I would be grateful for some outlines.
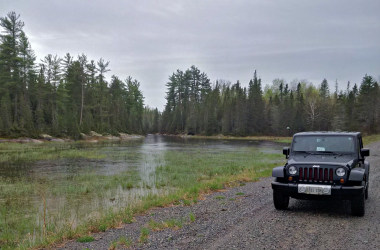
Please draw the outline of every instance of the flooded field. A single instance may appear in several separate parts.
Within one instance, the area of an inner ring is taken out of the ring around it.
[[[218,189],[222,183],[232,180],[229,176],[245,173],[251,176],[259,171],[267,171],[284,160],[280,154],[283,144],[255,141],[191,139],[154,135],[149,135],[143,139],[125,142],[75,143],[55,150],[81,151],[86,157],[71,157],[71,153],[53,160],[28,161],[24,159],[16,162],[0,161],[0,246],[31,246],[49,241],[49,235],[56,237],[70,237],[70,233],[75,233],[78,228],[82,227],[101,231],[114,224],[109,218],[122,211],[123,222],[128,222],[128,212],[139,204],[144,207],[160,205],[177,200],[186,193],[188,198],[193,194],[195,203],[199,191],[203,189]],[[0,150],[0,156],[4,157],[12,153],[16,160],[18,154],[29,154],[31,150],[43,150],[25,147],[19,152],[9,152],[5,149]]]

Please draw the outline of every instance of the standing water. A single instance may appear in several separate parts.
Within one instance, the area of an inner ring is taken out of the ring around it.
[[[183,138],[157,135],[148,135],[144,139],[118,142],[88,143],[73,144],[74,151],[94,152],[98,157],[94,159],[65,157],[53,160],[47,160],[24,163],[4,162],[0,163],[0,226],[0,248],[2,242],[26,240],[32,243],[38,239],[42,239],[47,232],[59,232],[68,228],[74,229],[79,225],[89,221],[99,219],[109,212],[116,212],[129,206],[133,206],[149,195],[166,195],[174,188],[167,183],[162,185],[162,175],[158,181],[156,173],[168,165],[181,167],[179,161],[173,161],[177,154],[180,160],[189,155],[189,161],[193,160],[194,156],[204,155],[202,159],[209,168],[212,176],[213,161],[223,156],[239,154],[249,158],[253,153],[276,154],[280,151],[282,145],[278,143],[241,140],[220,140]],[[7,154],[0,151],[0,155]],[[224,162],[228,160],[235,161],[227,158]]]

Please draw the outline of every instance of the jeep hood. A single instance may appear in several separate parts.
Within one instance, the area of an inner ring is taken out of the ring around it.
[[[288,165],[299,164],[327,165],[338,165],[345,166],[349,165],[351,167],[354,163],[353,156],[351,155],[306,155],[308,154],[303,155],[299,154],[301,155],[291,155],[289,159],[288,160]]]

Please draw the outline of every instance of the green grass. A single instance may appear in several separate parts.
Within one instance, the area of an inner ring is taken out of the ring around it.
[[[196,197],[202,192],[209,190],[216,190],[221,189],[233,182],[236,185],[238,181],[251,181],[264,176],[269,176],[273,167],[284,164],[284,160],[281,154],[274,154],[258,152],[253,148],[246,148],[236,152],[218,153],[209,154],[200,151],[186,152],[168,151],[165,156],[166,164],[156,169],[156,183],[160,186],[167,186],[177,188],[180,193],[189,198]]]
[[[103,224],[99,226],[99,231],[105,232],[107,229],[107,225],[105,224]]]
[[[109,249],[110,250],[116,249],[120,246],[122,248],[127,248],[131,247],[133,243],[131,239],[124,237],[126,236],[121,236],[117,241],[113,241],[110,246]]]
[[[142,227],[140,231],[140,235],[139,240],[140,243],[146,243],[148,239],[150,232],[149,228],[143,227]]]
[[[77,237],[77,242],[83,243],[90,242],[94,241],[95,240],[94,237],[90,236],[83,236],[78,238]]]
[[[21,178],[14,180],[2,177],[0,181],[0,245],[4,245],[4,248],[27,248],[40,245],[45,246],[55,241],[65,238],[71,239],[74,235],[86,233],[89,229],[94,232],[99,231],[104,231],[108,228],[121,223],[132,223],[134,212],[128,207],[123,210],[104,210],[102,206],[91,206],[93,200],[104,200],[118,190],[124,190],[120,183],[126,182],[133,183],[137,188],[139,180],[138,172],[132,171],[126,171],[114,176],[108,176],[92,174],[77,175],[66,180],[65,185],[61,185],[53,179],[36,180],[25,178]],[[60,197],[65,198],[65,202],[60,206],[52,205],[56,200],[59,201]],[[27,238],[31,231],[34,238]],[[39,205],[34,203],[40,199]],[[44,204],[49,203],[49,208]],[[85,218],[91,213],[91,217]],[[76,217],[71,217],[74,213]]]
[[[194,213],[191,212],[189,215],[190,222],[194,222],[196,218],[194,214]]]
[[[374,135],[364,136],[363,139],[364,147],[366,147],[370,144],[374,142],[380,141],[380,134],[376,134]]]
[[[245,194],[243,192],[239,192],[235,194],[238,195],[240,196]]]

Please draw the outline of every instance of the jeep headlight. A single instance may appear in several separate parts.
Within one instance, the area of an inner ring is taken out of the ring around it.
[[[289,174],[294,175],[298,172],[297,171],[296,167],[292,166],[290,168],[289,166],[288,172],[289,170]]]
[[[346,170],[344,168],[340,167],[341,168],[337,168],[336,171],[337,176],[341,177],[345,176],[346,172]]]

